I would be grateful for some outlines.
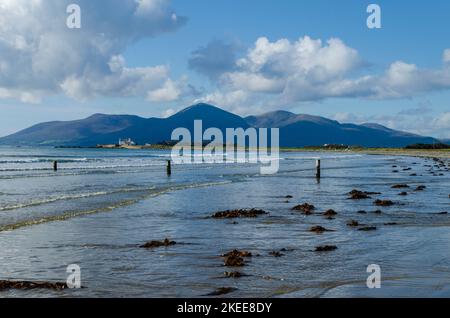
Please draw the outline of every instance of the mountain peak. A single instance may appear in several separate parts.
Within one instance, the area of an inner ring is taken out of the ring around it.
[[[225,111],[215,106],[210,104],[204,103],[199,103],[192,105],[180,111],[179,113],[183,113],[193,111]]]
[[[242,120],[242,118],[234,114],[224,110],[216,106],[205,103],[199,103],[188,107],[169,117],[169,119],[177,119],[181,118],[193,120],[196,119],[207,119],[207,118],[220,120],[221,117],[225,119],[231,117],[238,119],[238,118]]]
[[[275,111],[267,113],[257,116],[250,116],[245,119],[251,125],[255,127],[283,127],[303,121],[313,122],[318,124],[333,125],[339,124],[336,122],[322,117],[302,114],[295,114],[291,112],[285,111]]]

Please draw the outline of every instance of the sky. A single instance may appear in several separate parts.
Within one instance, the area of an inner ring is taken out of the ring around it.
[[[194,103],[207,102],[243,116],[281,110],[323,116],[343,122],[363,123],[374,122],[393,128],[441,138],[450,138],[450,2],[445,0],[417,1],[305,0],[38,0],[0,0],[0,137],[40,122],[86,118],[93,113],[134,114],[146,117],[166,117]],[[381,29],[367,28],[367,6],[373,2],[381,8]],[[65,11],[70,4],[77,4],[81,11],[81,28],[68,28],[66,21],[70,14]]]

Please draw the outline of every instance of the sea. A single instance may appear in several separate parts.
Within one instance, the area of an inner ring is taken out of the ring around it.
[[[67,268],[74,263],[80,268],[81,288],[58,290],[37,289],[19,290],[14,289],[0,290],[1,297],[275,297],[450,297],[450,161],[402,156],[369,155],[343,152],[281,152],[278,159],[280,168],[277,174],[262,175],[258,163],[215,163],[173,164],[170,177],[166,172],[166,165],[171,155],[167,150],[75,149],[0,147],[0,280],[65,282],[69,275]],[[219,211],[254,208],[268,212],[255,218],[217,219],[210,216]],[[225,267],[223,254],[235,249],[249,251],[253,256],[245,259],[245,266],[235,268]],[[166,238],[175,241],[175,245],[149,249],[139,247],[147,242]],[[353,189],[377,193],[364,200],[350,200],[348,193]],[[306,215],[292,208],[305,202],[315,206],[313,213]],[[378,267],[379,289],[370,284],[373,265]],[[392,201],[393,205],[380,207],[373,204],[376,199]],[[321,179],[316,178],[315,161],[321,159]],[[317,252],[315,248],[328,245],[337,247],[333,251]],[[309,230],[316,225],[331,230],[320,234]],[[215,291],[224,287],[228,288],[228,294],[213,296]],[[338,214],[327,219],[323,213],[331,208]],[[224,273],[236,271],[243,275],[238,278],[230,278]],[[353,219],[360,225],[353,227],[346,225]],[[53,170],[53,161],[58,161],[58,171]],[[402,183],[406,188],[391,188]],[[418,186],[426,186],[422,191],[416,191]]]

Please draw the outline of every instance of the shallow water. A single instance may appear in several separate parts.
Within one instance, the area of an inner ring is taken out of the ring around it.
[[[372,156],[341,153],[280,153],[280,173],[262,177],[256,164],[216,164],[176,165],[170,178],[166,176],[165,163],[169,156],[167,151],[140,150],[0,148],[0,279],[66,281],[66,266],[77,263],[81,268],[83,289],[59,291],[36,290],[20,291],[14,290],[0,291],[0,297],[196,297],[206,295],[220,287],[237,287],[228,297],[280,297],[429,296],[450,297],[450,215],[437,213],[450,211],[449,162],[438,168],[433,160],[405,157]],[[208,218],[213,212],[236,208],[261,208],[271,213],[254,219],[220,220]],[[248,250],[255,254],[244,267],[235,269],[224,267],[220,255],[234,248]],[[382,289],[368,289],[366,285],[368,264],[379,264],[382,271]],[[139,244],[167,237],[180,243],[173,246],[151,250],[138,248]],[[383,193],[367,200],[348,200],[346,193],[354,189]],[[310,202],[318,209],[309,217],[291,210],[294,205]],[[363,232],[345,225],[350,218],[369,226],[377,226],[377,231]],[[320,183],[314,178],[315,157],[322,158],[322,177]],[[372,203],[377,198],[393,200],[396,204],[390,207],[377,207]],[[337,251],[321,253],[313,252],[318,245],[337,245]],[[238,279],[224,278],[224,271],[240,271],[248,275]],[[309,232],[309,227],[319,225],[335,231],[318,234]],[[334,220],[327,220],[321,213],[331,208],[339,213]],[[398,182],[410,185],[409,189],[391,189]],[[284,249],[282,257],[272,257],[268,252]],[[52,160],[60,161],[60,170],[52,171]],[[417,185],[427,185],[425,191],[413,191]],[[408,196],[398,196],[401,191],[408,191]],[[371,213],[380,208],[381,214]]]

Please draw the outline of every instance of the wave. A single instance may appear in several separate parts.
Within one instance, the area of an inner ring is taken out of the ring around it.
[[[64,221],[72,218],[90,215],[105,212],[111,212],[118,208],[132,205],[137,203],[142,200],[161,195],[172,191],[176,191],[193,188],[198,188],[221,185],[232,183],[232,181],[225,181],[221,182],[207,182],[173,186],[159,189],[156,191],[151,192],[133,199],[122,201],[115,204],[96,209],[80,211],[70,211],[57,215],[47,216],[29,220],[25,220],[10,224],[0,225],[0,232],[10,231],[25,227],[32,226],[57,221]]]
[[[149,191],[155,189],[155,186],[150,188],[126,189],[121,189],[110,191],[102,191],[86,193],[75,194],[69,195],[64,195],[56,197],[52,197],[45,199],[31,201],[17,204],[0,207],[0,211],[7,211],[36,206],[52,203],[59,201],[75,200],[78,199],[93,197],[108,195],[120,193],[132,192]]]
[[[28,158],[26,159],[6,159],[0,160],[0,164],[16,164],[37,163],[48,163],[52,162],[57,161],[60,163],[68,163],[89,162],[94,162],[103,161],[103,159],[93,158],[74,158],[70,159],[52,158]]]
[[[129,168],[127,167],[137,168],[159,166],[165,165],[165,162],[160,161],[156,161],[148,164],[133,164],[127,163],[129,164],[106,165],[82,166],[70,166],[66,167],[60,166],[57,171],[63,170],[61,171],[68,170],[94,170],[122,168]],[[54,167],[24,167],[22,168],[0,168],[0,172],[10,172],[31,171],[52,171]]]
[[[350,158],[350,159],[363,157],[364,155],[357,154],[339,155],[334,155],[324,154],[326,155],[308,156],[299,156],[293,157],[295,156],[283,158],[285,159],[284,160],[290,161],[301,160],[308,160],[325,159],[323,160],[332,159],[346,159]]]

